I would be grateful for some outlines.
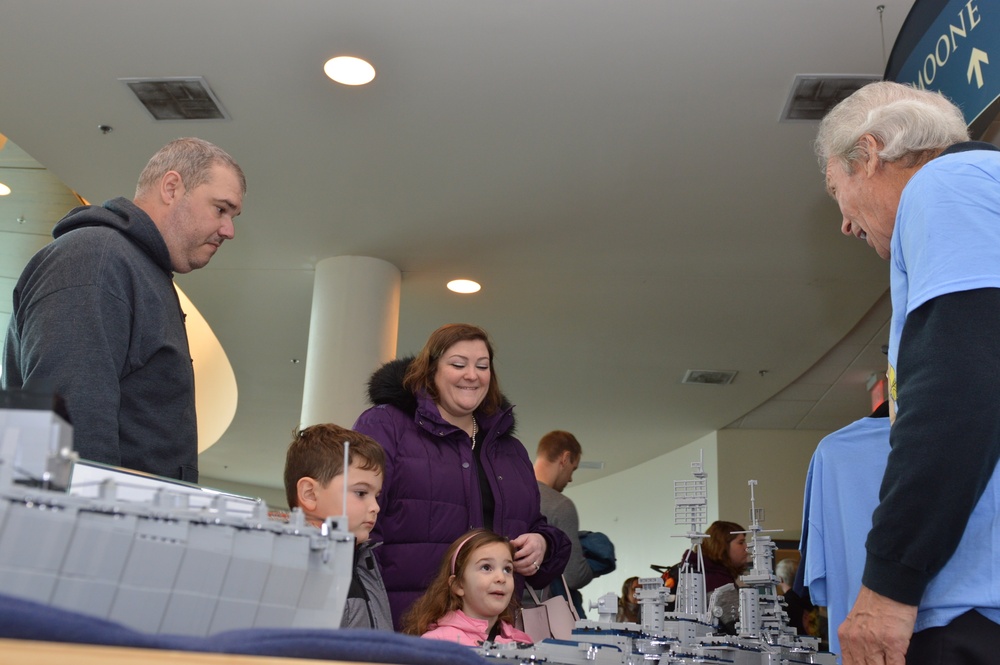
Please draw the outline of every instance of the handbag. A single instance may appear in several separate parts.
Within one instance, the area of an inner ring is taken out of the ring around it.
[[[568,640],[572,638],[572,632],[579,618],[571,601],[566,595],[558,595],[541,602],[535,592],[530,585],[526,585],[527,590],[536,606],[522,608],[521,615],[523,629],[536,643],[549,638]],[[564,590],[569,588],[563,575],[562,576]]]

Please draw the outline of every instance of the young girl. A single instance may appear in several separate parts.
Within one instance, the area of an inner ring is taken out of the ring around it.
[[[485,529],[477,529],[467,533],[450,545],[437,576],[426,592],[403,617],[403,632],[428,638],[451,641],[470,646],[477,646],[487,641],[500,643],[515,642],[531,643],[531,637],[512,626],[515,605],[512,599],[514,589],[513,566],[514,548],[506,538]]]

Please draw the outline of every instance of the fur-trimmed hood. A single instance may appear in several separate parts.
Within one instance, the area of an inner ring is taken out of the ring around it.
[[[403,386],[403,380],[410,363],[415,359],[414,355],[389,361],[380,366],[371,376],[368,382],[368,399],[372,405],[390,404],[411,415],[416,412],[417,402],[416,396]]]
[[[410,364],[415,359],[414,355],[387,361],[373,373],[368,382],[368,398],[371,404],[376,405],[389,404],[411,416],[415,414],[418,406],[418,397],[403,386],[403,380]],[[505,395],[501,394],[501,402],[498,413],[511,409],[512,405]],[[513,423],[506,434],[513,435],[517,424]]]

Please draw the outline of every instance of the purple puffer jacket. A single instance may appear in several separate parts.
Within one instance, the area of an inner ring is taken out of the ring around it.
[[[411,358],[392,361],[375,372],[369,383],[369,399],[376,405],[360,415],[353,428],[376,439],[387,451],[383,489],[378,501],[381,509],[371,539],[385,543],[375,551],[386,586],[395,626],[399,629],[403,613],[424,592],[436,574],[447,547],[467,530],[484,526],[479,477],[467,433],[442,419],[435,403],[426,395],[416,396],[402,388],[402,378]],[[524,447],[512,434],[514,423],[511,405],[504,400],[504,407],[490,415],[476,413],[483,448],[481,459],[495,499],[494,530],[512,539],[526,532],[537,532],[547,540],[547,553],[538,572],[527,580],[536,588],[544,588],[562,573],[570,554],[570,541],[561,531],[546,522],[539,509],[540,499],[532,465]],[[515,596],[519,598],[525,581],[518,575]]]

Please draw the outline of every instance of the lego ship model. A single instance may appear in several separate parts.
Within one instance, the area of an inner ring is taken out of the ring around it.
[[[4,391],[0,393],[0,593],[115,621],[143,632],[202,636],[237,628],[339,628],[351,577],[354,541],[344,518],[330,518],[320,530],[307,525],[298,510],[287,523],[270,518],[265,503],[181,483],[80,462],[72,450],[72,427],[54,411],[51,397]]]
[[[747,533],[752,566],[740,579],[742,586],[727,585],[714,591],[707,604],[700,543],[708,536],[700,531],[707,518],[707,483],[702,461],[692,463],[694,479],[675,481],[675,524],[690,527],[683,536],[691,541],[690,556],[679,567],[676,595],[671,594],[660,577],[641,578],[636,595],[640,608],[640,623],[616,622],[618,596],[610,592],[597,601],[598,621],[579,620],[570,639],[547,639],[533,645],[487,643],[479,651],[489,659],[573,665],[685,665],[697,663],[725,663],[733,665],[837,664],[833,653],[819,651],[819,638],[798,635],[788,624],[783,601],[777,593],[778,578],[773,574],[773,553],[777,547],[762,528],[753,492],[756,481],[750,480],[751,524]],[[734,629],[732,635],[721,629],[728,622]],[[691,559],[697,557],[697,567]]]

